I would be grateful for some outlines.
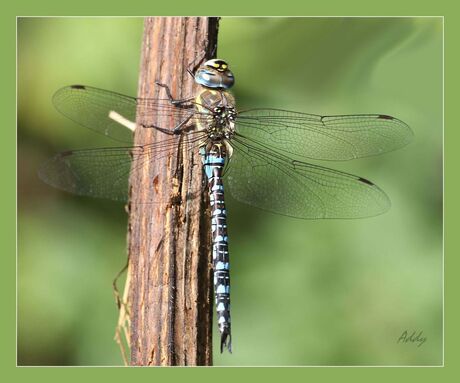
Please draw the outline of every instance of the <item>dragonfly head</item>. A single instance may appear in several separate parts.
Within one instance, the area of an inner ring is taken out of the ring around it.
[[[224,60],[218,59],[212,59],[207,61],[197,69],[194,76],[195,82],[203,86],[214,89],[228,89],[233,86],[234,82],[234,78],[233,73],[229,70],[229,66]]]

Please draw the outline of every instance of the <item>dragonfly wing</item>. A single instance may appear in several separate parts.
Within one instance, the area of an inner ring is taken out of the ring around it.
[[[319,218],[360,218],[378,215],[388,210],[390,206],[390,201],[384,192],[371,182],[360,177],[307,163],[293,160],[280,153],[267,151],[264,147],[237,136],[232,141],[234,153],[230,160],[229,168],[226,176],[230,192],[234,198],[240,201],[265,210],[284,215],[300,218],[314,219]]]
[[[380,154],[394,150],[404,146],[411,141],[413,134],[409,126],[402,121],[391,116],[375,114],[324,116],[274,109],[254,109],[238,113],[237,124],[237,131],[242,135],[271,146],[283,153],[308,158],[324,160],[347,160]]]
[[[172,105],[169,99],[138,99],[113,92],[84,85],[72,85],[60,89],[53,95],[53,102],[58,111],[67,117],[81,125],[121,142],[132,143],[133,139],[133,132],[110,117],[114,112],[124,118],[132,122],[136,121],[136,112],[137,114],[137,121],[141,121],[147,124],[151,121],[154,116],[167,116],[176,117],[176,123],[190,116],[190,109],[184,109]]]
[[[169,156],[172,149],[180,151],[179,146],[188,150],[195,150],[202,142],[205,135],[201,134],[194,134],[189,137],[174,136],[151,144],[131,147],[103,148],[67,151],[58,154],[43,164],[39,171],[40,178],[45,182],[59,189],[79,195],[110,199],[118,201],[126,201],[128,197],[128,182],[133,166],[140,167],[148,161],[156,161],[165,156]]]
[[[126,201],[128,196],[128,180],[130,172],[132,160],[130,153],[130,148],[102,148],[100,149],[76,150],[63,152],[58,154],[43,164],[39,171],[39,175],[42,180],[54,187],[79,195],[110,199],[118,201]]]

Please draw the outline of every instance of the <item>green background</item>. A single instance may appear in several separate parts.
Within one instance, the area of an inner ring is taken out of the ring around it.
[[[384,216],[362,220],[302,221],[261,212],[228,199],[232,263],[232,295],[234,355],[215,353],[215,365],[441,365],[442,361],[442,18],[224,18],[220,24],[218,56],[229,61],[237,80],[234,92],[240,107],[274,107],[324,114],[377,113],[394,115],[408,123],[415,132],[415,141],[405,149],[382,156],[345,163],[323,163],[370,179],[386,190],[394,207]],[[136,18],[27,18],[18,21],[18,365],[116,365],[122,362],[113,334],[117,316],[111,289],[112,279],[125,262],[126,215],[121,204],[67,195],[40,183],[36,175],[38,165],[57,150],[108,145],[112,142],[68,121],[53,109],[50,99],[54,91],[65,84],[83,83],[135,96],[143,20]],[[396,343],[403,332],[422,331],[427,340],[422,346]]]

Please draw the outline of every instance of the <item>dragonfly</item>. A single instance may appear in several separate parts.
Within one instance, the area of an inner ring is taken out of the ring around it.
[[[118,93],[83,85],[73,85],[62,88],[55,93],[53,101],[58,111],[77,123],[118,141],[125,142],[128,146],[65,151],[48,160],[41,168],[39,174],[42,180],[53,186],[75,194],[124,201],[128,201],[128,181],[133,165],[157,160],[169,149],[184,144],[200,153],[207,182],[211,213],[212,259],[214,289],[221,353],[226,347],[231,353],[230,268],[224,184],[236,200],[270,212],[303,219],[359,218],[375,216],[386,212],[390,206],[390,199],[378,186],[365,178],[314,164],[309,160],[350,160],[389,152],[404,146],[411,141],[413,134],[408,125],[397,118],[384,114],[333,115],[327,116],[270,108],[237,110],[234,97],[229,89],[234,85],[235,80],[227,62],[220,59],[211,59],[198,66],[192,74],[199,89],[192,98],[181,100],[174,99],[167,85],[156,83],[166,91],[167,97],[161,99],[129,97]],[[163,138],[140,145],[133,145],[133,133],[114,117],[114,113],[125,121],[149,121],[155,116],[169,116],[180,122],[175,127],[162,127],[142,123],[137,128],[156,129]]]

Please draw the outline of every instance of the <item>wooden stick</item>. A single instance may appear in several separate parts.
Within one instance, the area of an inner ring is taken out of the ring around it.
[[[210,247],[210,222],[207,197],[207,193],[202,193],[204,181],[201,158],[195,145],[192,151],[187,145],[187,133],[182,137],[168,135],[153,128],[138,128],[135,132],[135,145],[165,141],[178,144],[148,150],[142,157],[134,158],[130,181],[129,230],[130,283],[128,300],[131,328],[130,335],[131,365],[153,366],[190,365],[212,365],[212,277]],[[142,98],[167,98],[164,89],[156,85],[156,81],[169,85],[174,99],[183,99],[194,95],[197,89],[192,77],[187,71],[201,59],[209,59],[211,54],[216,52],[218,20],[214,18],[198,17],[166,17],[162,18],[146,18],[142,50],[141,69],[138,96]],[[138,117],[146,114],[138,112],[137,126],[156,126],[172,130],[181,121],[165,113],[150,114],[147,120]],[[178,147],[184,148],[178,154]],[[179,141],[186,144],[179,146]]]

